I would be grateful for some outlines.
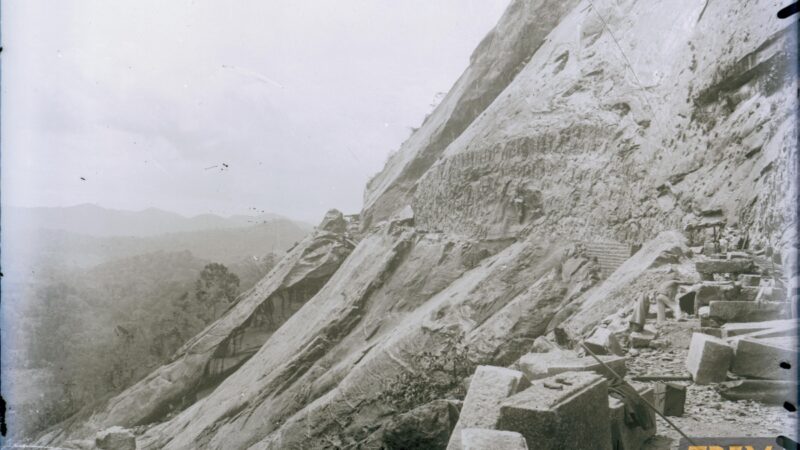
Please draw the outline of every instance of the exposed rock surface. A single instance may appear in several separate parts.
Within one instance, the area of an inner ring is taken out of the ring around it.
[[[587,336],[606,318],[612,327],[642,292],[651,291],[665,280],[667,265],[688,261],[690,243],[680,231],[720,223],[737,224],[753,243],[774,242],[785,246],[793,215],[794,192],[783,188],[797,177],[794,152],[797,136],[794,113],[796,85],[784,72],[794,57],[791,24],[773,19],[778,0],[715,2],[684,0],[674,2],[514,0],[500,22],[477,49],[468,68],[439,107],[369,184],[365,197],[363,238],[341,264],[351,241],[326,234],[327,224],[289,253],[280,265],[220,320],[185,346],[176,359],[118,397],[91,419],[77,418],[66,433],[56,430],[44,441],[53,442],[113,425],[164,420],[147,428],[137,440],[141,448],[294,449],[354,447],[380,441],[397,417],[442,398],[464,398],[464,379],[482,364],[508,366],[530,351],[537,339],[551,332],[562,342]],[[165,402],[191,390],[232,333],[253,318],[264,301],[311,278],[321,281],[312,297],[256,349],[255,354],[231,367],[229,376],[205,396],[171,417],[158,416]],[[599,266],[579,242],[603,240],[642,248],[604,281]],[[585,372],[592,379],[590,393],[607,409],[605,380]],[[325,221],[334,230],[342,230],[340,220]],[[691,269],[677,274],[688,279],[699,275]]]
[[[406,413],[401,414],[392,419],[385,427],[380,440],[383,448],[390,450],[432,449],[445,447],[459,417],[460,402],[440,399],[420,406]]]
[[[448,146],[463,133],[515,78],[545,41],[551,31],[569,10],[578,4],[577,0],[556,1],[542,0],[512,0],[496,28],[487,35],[472,54],[469,66],[439,105],[418,130],[404,143],[399,151],[391,157],[385,168],[368,183],[365,195],[363,219],[367,226],[390,217],[396,211],[403,210],[416,187],[416,183],[439,158]]]

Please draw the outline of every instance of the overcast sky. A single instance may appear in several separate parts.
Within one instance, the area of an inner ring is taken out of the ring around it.
[[[2,202],[18,206],[65,206],[89,202],[111,208],[136,210],[155,207],[190,215],[210,212],[223,215],[245,213],[256,208],[315,223],[332,206],[351,213],[360,210],[365,182],[382,168],[389,152],[396,149],[429,111],[437,93],[447,91],[467,65],[471,51],[496,22],[509,0],[406,0],[112,1],[80,1],[19,0],[2,2]]]

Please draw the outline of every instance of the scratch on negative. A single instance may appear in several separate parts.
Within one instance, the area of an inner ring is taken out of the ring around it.
[[[699,22],[702,18],[710,2],[710,0],[705,0],[705,3],[698,17],[697,22]]]
[[[8,445],[0,447],[0,449],[7,449],[22,448],[37,449],[60,450],[69,450],[63,447],[45,446],[31,445],[21,444],[16,445]]]

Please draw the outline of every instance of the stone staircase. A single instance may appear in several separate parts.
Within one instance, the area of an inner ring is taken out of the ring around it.
[[[630,245],[625,244],[613,241],[578,241],[586,250],[587,255],[591,257],[596,257],[599,263],[603,277],[607,277],[626,261],[632,255],[632,249]]]

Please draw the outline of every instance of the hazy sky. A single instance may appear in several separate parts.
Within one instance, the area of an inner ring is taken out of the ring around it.
[[[381,169],[387,157],[423,119],[438,92],[447,91],[467,65],[471,51],[496,22],[509,0],[412,0],[108,1],[2,1],[2,202],[20,206],[65,206],[88,202],[119,209],[161,208],[189,215],[210,212],[224,215],[247,212],[254,207],[317,223],[326,209],[337,207],[348,213],[360,210],[366,180]]]

